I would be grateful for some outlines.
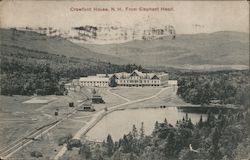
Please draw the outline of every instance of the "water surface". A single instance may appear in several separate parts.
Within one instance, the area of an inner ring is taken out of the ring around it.
[[[156,121],[161,122],[163,122],[165,118],[167,119],[168,123],[175,125],[177,120],[179,120],[183,118],[186,114],[186,113],[178,111],[176,107],[169,107],[167,108],[158,108],[152,109],[154,108],[144,109],[129,109],[116,111],[111,113],[106,116],[94,127],[87,133],[87,138],[91,140],[99,141],[103,141],[108,136],[106,135],[111,134],[113,140],[118,140],[124,136],[122,135],[129,133],[131,130],[134,123],[139,131],[142,121],[144,124],[145,135],[150,135],[152,132]],[[191,119],[194,124],[199,121],[201,115],[203,116],[203,120],[206,119],[206,115],[202,114],[194,113],[188,113],[188,115]]]

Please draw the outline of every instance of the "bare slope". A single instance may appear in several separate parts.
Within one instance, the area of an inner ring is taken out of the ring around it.
[[[206,64],[211,65],[248,65],[249,49],[248,47],[249,43],[248,34],[246,33],[224,31],[222,32],[217,32],[209,34],[181,35],[177,35],[175,40],[165,37],[160,39],[149,41],[134,41],[121,44],[97,45],[93,45],[81,44],[81,45],[95,52],[114,56],[129,60],[132,63],[139,63],[146,66],[178,66],[186,64],[198,65],[202,65]]]
[[[18,31],[6,29],[0,29],[1,40],[1,44],[13,47],[21,47],[28,49],[45,52],[53,54],[62,55],[70,57],[76,57],[85,60],[92,59],[119,64],[134,63],[149,67],[170,66],[177,67],[189,64],[190,65],[206,65],[210,66],[215,65],[248,65],[249,61],[249,41],[247,33],[233,32],[226,31],[207,34],[183,35],[177,35],[175,40],[165,37],[161,39],[147,41],[134,41],[118,44],[95,45],[83,44],[76,44],[64,39],[56,37],[49,37],[32,32]]]
[[[84,60],[90,59],[103,61],[108,62],[120,63],[121,59],[107,55],[102,54],[100,53],[96,53],[87,48],[82,47],[67,40],[62,38],[56,37],[50,37],[33,32],[25,31],[19,31],[12,29],[0,29],[1,43],[1,45],[14,47],[18,48],[22,48],[35,51],[42,52],[51,53],[49,54],[63,55],[69,57],[76,57]]]

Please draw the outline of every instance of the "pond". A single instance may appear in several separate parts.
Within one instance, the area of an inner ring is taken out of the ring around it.
[[[123,137],[123,135],[128,133],[132,130],[132,126],[135,125],[138,130],[141,128],[141,124],[143,121],[144,125],[145,135],[149,135],[153,132],[154,125],[157,120],[159,123],[163,122],[165,118],[167,119],[168,123],[175,125],[177,120],[179,120],[183,118],[186,114],[187,113],[182,112],[177,109],[177,107],[168,107],[166,108],[155,108],[133,109],[119,110],[111,113],[106,116],[95,126],[88,132],[86,136],[89,140],[98,141],[103,141],[107,136],[109,134],[112,136],[113,140],[118,140]],[[206,118],[206,114],[192,113],[188,113],[188,118],[189,116],[194,124],[200,120],[200,116],[202,115],[204,121]]]

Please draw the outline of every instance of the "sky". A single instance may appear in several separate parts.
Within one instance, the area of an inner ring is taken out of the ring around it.
[[[52,27],[66,30],[72,27],[87,25],[107,25],[105,24],[120,25],[126,27],[133,27],[137,25],[141,27],[167,25],[174,25],[177,34],[208,33],[225,30],[230,31],[249,32],[249,4],[245,1],[105,1],[107,2],[99,1],[6,1],[4,2],[0,2],[0,13],[1,27],[23,27],[27,26],[34,27]],[[139,8],[159,8],[159,10],[153,11],[140,11]],[[108,8],[110,11],[94,11],[93,8]],[[111,8],[121,8],[123,11],[111,11]],[[75,11],[76,8],[84,8],[86,11]],[[168,11],[165,10],[161,11],[161,8],[168,8]],[[88,12],[87,8],[91,8],[92,10]]]

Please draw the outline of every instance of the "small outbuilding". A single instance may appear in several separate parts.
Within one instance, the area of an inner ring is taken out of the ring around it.
[[[92,112],[96,110],[95,109],[93,105],[91,104],[84,104],[77,110],[80,111],[88,111]]]
[[[74,107],[74,102],[69,102],[69,107]]]
[[[104,101],[100,95],[93,95],[91,98],[92,103],[95,104],[106,103]]]

